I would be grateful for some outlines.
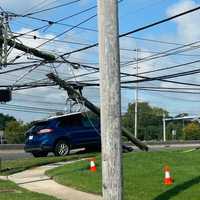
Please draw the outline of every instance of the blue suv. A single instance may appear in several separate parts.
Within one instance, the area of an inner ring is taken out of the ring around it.
[[[71,149],[80,148],[84,147],[87,148],[100,148],[101,141],[100,132],[100,120],[97,116],[90,113],[82,113],[78,113],[68,114],[60,116],[52,117],[46,120],[35,122],[33,126],[28,130],[26,134],[25,147],[24,146],[25,151],[31,153],[36,157],[43,157],[47,156],[49,152],[53,152],[57,156],[63,156],[69,154]]]

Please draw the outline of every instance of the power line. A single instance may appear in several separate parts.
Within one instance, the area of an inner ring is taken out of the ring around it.
[[[199,100],[188,99],[184,99],[176,96],[167,96],[163,94],[162,95],[163,91],[159,92],[161,91],[153,91],[149,90],[149,92],[155,92],[153,93],[158,92],[160,97],[161,96],[162,96],[166,98],[173,99],[181,101],[194,102],[199,102]],[[169,91],[168,93],[175,93],[170,91]],[[199,95],[200,93],[194,93],[194,94],[195,94]],[[188,94],[193,94],[193,93],[190,93]]]
[[[90,44],[87,43],[71,41],[61,40],[56,40],[56,39],[52,41],[57,42],[70,44],[81,45],[86,46]],[[28,39],[35,39],[33,40],[39,39],[48,41],[49,39],[50,38],[41,37],[33,35],[25,34],[24,36],[20,36]],[[184,44],[180,44],[167,42],[154,40],[152,41],[160,43],[161,42],[165,44],[170,44],[168,43],[180,46],[184,46]],[[158,52],[146,50],[142,50],[140,49],[141,52],[154,53],[155,55],[160,54],[164,54],[164,52]],[[200,55],[196,54],[195,55],[193,54],[185,54],[175,53],[173,54],[184,56],[200,56]],[[136,49],[124,48],[120,48],[120,50],[127,51],[136,51]],[[19,35],[22,33],[12,32],[15,34]],[[150,40],[148,39],[142,38],[141,40]],[[130,61],[126,63],[132,62],[133,61]],[[130,37],[133,38],[135,37]],[[151,56],[153,56],[152,54]]]
[[[166,75],[154,77],[147,77],[141,76],[137,75],[139,76],[134,75],[135,77],[144,78],[142,79],[130,81],[123,81],[120,83],[125,84],[129,83],[144,82],[149,81],[160,80],[158,81],[168,79],[175,78],[183,76],[186,76],[195,74],[200,73],[200,69],[195,69],[197,70],[192,70],[183,72],[177,73]]]
[[[29,16],[43,12],[44,12],[55,9],[62,7],[63,7],[76,3],[81,1],[79,0],[76,0],[62,4],[49,8],[48,8],[41,10],[29,13],[28,13],[22,16],[25,16],[23,17]]]
[[[49,39],[43,43],[36,47],[37,48],[38,48],[50,42],[63,35],[70,31],[71,31],[80,25],[85,23],[89,21],[95,17],[96,17],[96,13],[95,15],[93,15],[86,19],[75,25],[69,29],[68,29],[52,38]],[[15,60],[24,55],[26,54],[24,52],[23,54],[15,58]],[[22,36],[27,33],[24,33],[20,35],[17,37]],[[41,27],[38,29],[43,28],[47,26],[45,26]],[[31,31],[27,32],[30,33],[30,32]],[[31,32],[33,32],[32,30]]]
[[[196,7],[192,9],[188,10],[184,12],[182,12],[178,14],[164,19],[150,24],[136,29],[132,31],[127,32],[123,34],[119,35],[120,38],[126,36],[127,36],[134,33],[150,28],[166,22],[171,21],[171,20],[185,15],[196,11],[200,9],[200,6]],[[94,43],[96,44],[92,44],[86,47],[82,48],[63,54],[61,55],[63,56],[75,53],[82,51],[98,46],[98,43]]]
[[[5,104],[5,108],[7,105],[7,107],[14,108],[24,109],[38,111],[55,112],[61,112],[64,110],[57,109],[45,108],[30,106],[24,106],[12,104]]]
[[[55,23],[59,23],[61,21],[65,19],[69,19],[70,18],[78,15],[88,11],[94,8],[94,7],[95,6],[91,7],[80,12],[74,14],[70,16],[68,16],[64,18],[60,19],[55,22],[54,22],[47,20],[41,20],[43,21],[44,21],[48,22],[48,25],[45,25],[34,29],[25,33],[22,33],[17,36],[18,37],[22,37],[20,36],[26,35],[33,32],[40,30],[44,28],[46,28],[51,25]],[[71,28],[58,35],[53,38],[49,39],[45,42],[37,47],[37,48],[53,40],[54,40],[64,34],[74,29],[75,28],[76,28],[80,25],[88,21],[94,17],[96,16],[91,16],[91,17],[85,20],[79,24],[76,25],[71,27]],[[19,15],[15,14],[13,15],[17,16],[26,17],[23,15]],[[22,56],[26,54],[22,54],[21,56],[16,57],[16,59],[17,59]],[[16,36],[12,37],[15,38],[16,38]],[[42,19],[38,19],[40,20]]]
[[[0,74],[4,74],[17,71],[22,70],[33,67],[39,66],[43,64],[45,62],[42,62],[36,65],[34,64],[26,66],[25,66],[18,68],[13,69],[1,72],[0,73]]]
[[[200,54],[184,54],[175,52],[174,54],[173,52],[171,53],[170,54],[171,55],[185,56],[190,57],[200,57]],[[162,51],[157,52],[159,51],[144,50],[140,49],[140,52],[145,53],[152,53],[156,55],[160,54],[164,54],[163,53]],[[138,51],[136,49],[124,48],[120,48],[121,51],[125,51],[134,52]],[[145,58],[141,58],[140,60],[145,60]],[[130,63],[134,61],[129,61],[126,63]],[[167,55],[165,53],[165,57],[166,56],[170,55],[169,54]],[[189,50],[185,50],[183,51],[187,51]],[[153,57],[151,56],[153,55],[149,56],[149,57]]]
[[[194,42],[186,44],[183,45],[175,48],[169,49],[168,50],[153,54],[153,55],[148,56],[141,58],[138,62],[140,63],[145,62],[156,59],[161,58],[172,55],[178,55],[176,54],[184,52],[194,50],[198,48],[200,48],[200,45],[195,46],[191,46],[196,44],[199,43],[200,43],[200,41],[195,41],[197,42]],[[136,61],[130,61],[123,65],[126,66],[127,66],[131,64],[136,64]],[[186,47],[187,47],[186,49],[182,49]]]
[[[51,104],[49,105],[59,106],[63,106],[67,105],[62,102],[58,102],[44,101],[32,100],[30,99],[18,98],[13,99],[16,101],[29,102],[36,104],[43,104],[47,105]],[[42,98],[44,98],[43,96]]]
[[[182,91],[180,90],[187,91],[200,91],[200,87],[196,88],[198,87],[169,87],[153,86],[140,86],[137,88],[142,89],[155,89],[164,90],[162,91],[167,90],[171,90]],[[123,88],[127,88],[134,89],[137,87],[133,86],[123,86]]]
[[[95,6],[90,7],[79,12],[78,12],[66,17],[64,17],[56,21],[55,22],[55,23],[59,23],[60,22],[71,18],[75,16],[77,16],[84,13],[94,9],[95,8],[97,8],[96,4]]]
[[[52,38],[47,41],[43,43],[36,47],[38,48],[48,43],[61,36],[67,33],[68,32],[69,32],[74,29],[80,25],[85,23],[89,21],[95,17],[96,17],[96,13],[95,15],[93,15],[84,20],[70,28],[71,29],[68,29],[61,33]]]
[[[156,80],[161,81],[174,83],[178,84],[191,85],[196,86],[200,86],[200,85],[196,84],[180,82],[176,81],[164,80],[166,79],[179,77],[184,76],[195,74],[200,72],[200,69],[195,69],[197,70],[194,70],[178,73],[166,75],[165,76],[151,77],[140,76],[138,75],[139,78],[143,78],[144,79],[139,79],[138,82],[151,81]],[[138,80],[135,80],[131,81],[123,81],[120,83],[136,83],[137,81]],[[88,68],[92,69],[90,68],[98,70],[100,69],[95,67],[84,65],[80,65],[84,67],[90,67]],[[136,75],[132,74],[124,73],[120,73],[123,75],[134,76],[136,77]],[[74,64],[73,62],[69,62],[68,60],[68,63]]]
[[[35,17],[20,15],[15,13],[11,13],[16,17],[27,17],[32,19],[37,20],[44,22],[46,22],[49,24],[47,25],[46,25],[39,27],[33,30],[39,30],[45,28],[47,28],[52,25],[56,24],[63,25],[67,26],[74,27],[74,25],[69,25],[61,23],[60,22],[71,18],[87,12],[97,7],[98,6],[93,6],[91,7],[90,7],[86,9],[85,9],[73,14],[74,15],[67,16],[60,19],[56,21],[48,20]]]
[[[200,90],[199,92],[187,91],[177,91],[175,87],[172,91],[172,89],[166,89],[165,87],[164,91],[161,87],[160,89],[155,88],[155,89],[148,87],[139,87],[138,89],[143,91],[147,91],[162,92],[170,93],[185,94],[195,94],[200,95]],[[136,89],[136,87],[130,86],[122,86],[123,89]]]
[[[131,38],[144,41],[150,42],[164,44],[173,45],[180,46],[184,44],[172,42],[170,41],[166,41],[154,39],[146,38],[142,37],[130,36],[126,36],[127,38]]]
[[[138,74],[138,75],[151,73],[161,71],[172,69],[184,66],[193,64],[198,63],[200,62],[200,58],[199,60],[197,60],[185,63],[172,66],[163,68],[159,68],[154,70],[146,71],[139,73]]]
[[[31,7],[26,10],[26,12],[28,12],[32,10],[35,10],[36,8],[40,9],[37,7],[43,7],[42,4],[46,3],[46,0],[42,0],[44,1],[40,2],[40,4],[36,3],[38,4],[35,4]]]
[[[0,105],[0,110],[16,111],[23,112],[31,113],[44,114],[52,114],[56,112],[49,112],[45,111],[43,112],[44,111],[40,111],[38,110],[39,111],[33,110],[21,109],[16,107],[16,108],[3,105],[5,106],[2,106]]]
[[[52,41],[57,42],[70,44],[81,45],[86,46],[90,44],[86,43],[76,42],[71,41],[61,40],[56,40],[56,39]],[[33,35],[25,34],[26,35],[20,37],[23,37],[29,39],[35,39],[33,40],[39,39],[49,41],[49,39],[44,37],[41,37]],[[152,53],[159,54],[163,54],[163,52],[159,52],[151,51],[139,50],[142,52]],[[200,55],[194,54],[196,55],[190,54],[182,54],[176,53],[176,55],[187,56],[200,56]],[[127,51],[136,51],[136,49],[120,48],[120,50]],[[18,34],[20,35],[20,33],[14,32],[14,34]],[[160,41],[154,41],[157,42],[162,42]],[[182,45],[184,44],[179,44],[179,46]],[[130,62],[126,62],[129,63],[133,61],[128,61]],[[167,42],[166,42],[167,44],[169,43]]]

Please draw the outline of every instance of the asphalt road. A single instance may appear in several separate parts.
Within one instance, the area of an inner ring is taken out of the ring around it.
[[[24,152],[24,150],[0,150],[0,158],[3,160],[12,160],[24,158],[29,158],[33,157],[32,154]],[[171,149],[189,148],[200,148],[200,144],[198,143],[194,144],[180,144],[162,145],[153,145],[149,146],[149,150],[152,151],[166,150]],[[136,147],[132,147],[135,149],[135,152],[138,152],[138,149]],[[77,150],[75,150],[71,153],[77,153]],[[54,154],[50,154],[48,155],[52,155]],[[80,149],[79,150],[80,152]]]
[[[2,161],[9,160],[13,160],[27,158],[33,158],[33,157],[31,153],[27,153],[23,150],[0,150],[0,158]],[[71,154],[80,153],[78,152],[83,153],[83,149],[76,149],[78,150],[73,150],[72,149]],[[54,155],[53,153],[49,153],[48,156],[52,156]]]
[[[0,150],[0,156],[1,160],[14,160],[24,158],[34,157],[30,154],[23,151],[25,150]]]

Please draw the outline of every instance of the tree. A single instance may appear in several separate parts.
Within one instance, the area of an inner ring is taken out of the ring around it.
[[[188,140],[199,140],[200,138],[200,124],[197,122],[192,122],[188,124],[187,124],[183,130],[184,131],[185,139]]]
[[[11,121],[15,121],[17,120],[13,117],[8,115],[3,115],[5,114],[0,113],[0,130],[4,130],[7,122]]]
[[[29,127],[26,123],[25,125],[22,121],[17,121],[13,120],[15,121],[10,121],[6,123],[5,132],[5,137],[8,143],[13,144],[15,144],[24,143],[25,137],[25,133]]]
[[[151,140],[155,139],[160,140],[162,139],[162,123],[163,115],[164,113],[167,117],[168,116],[168,112],[165,110],[161,108],[155,107],[150,106],[147,102],[139,102],[138,105],[138,138],[142,140]],[[122,120],[123,125],[127,128],[132,132],[134,132],[134,113],[135,103],[128,105],[128,110],[123,117]]]

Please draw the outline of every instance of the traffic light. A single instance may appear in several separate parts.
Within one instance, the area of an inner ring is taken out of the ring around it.
[[[12,97],[11,90],[9,89],[0,89],[0,102],[6,102],[11,101],[11,97],[12,99],[11,95]]]

